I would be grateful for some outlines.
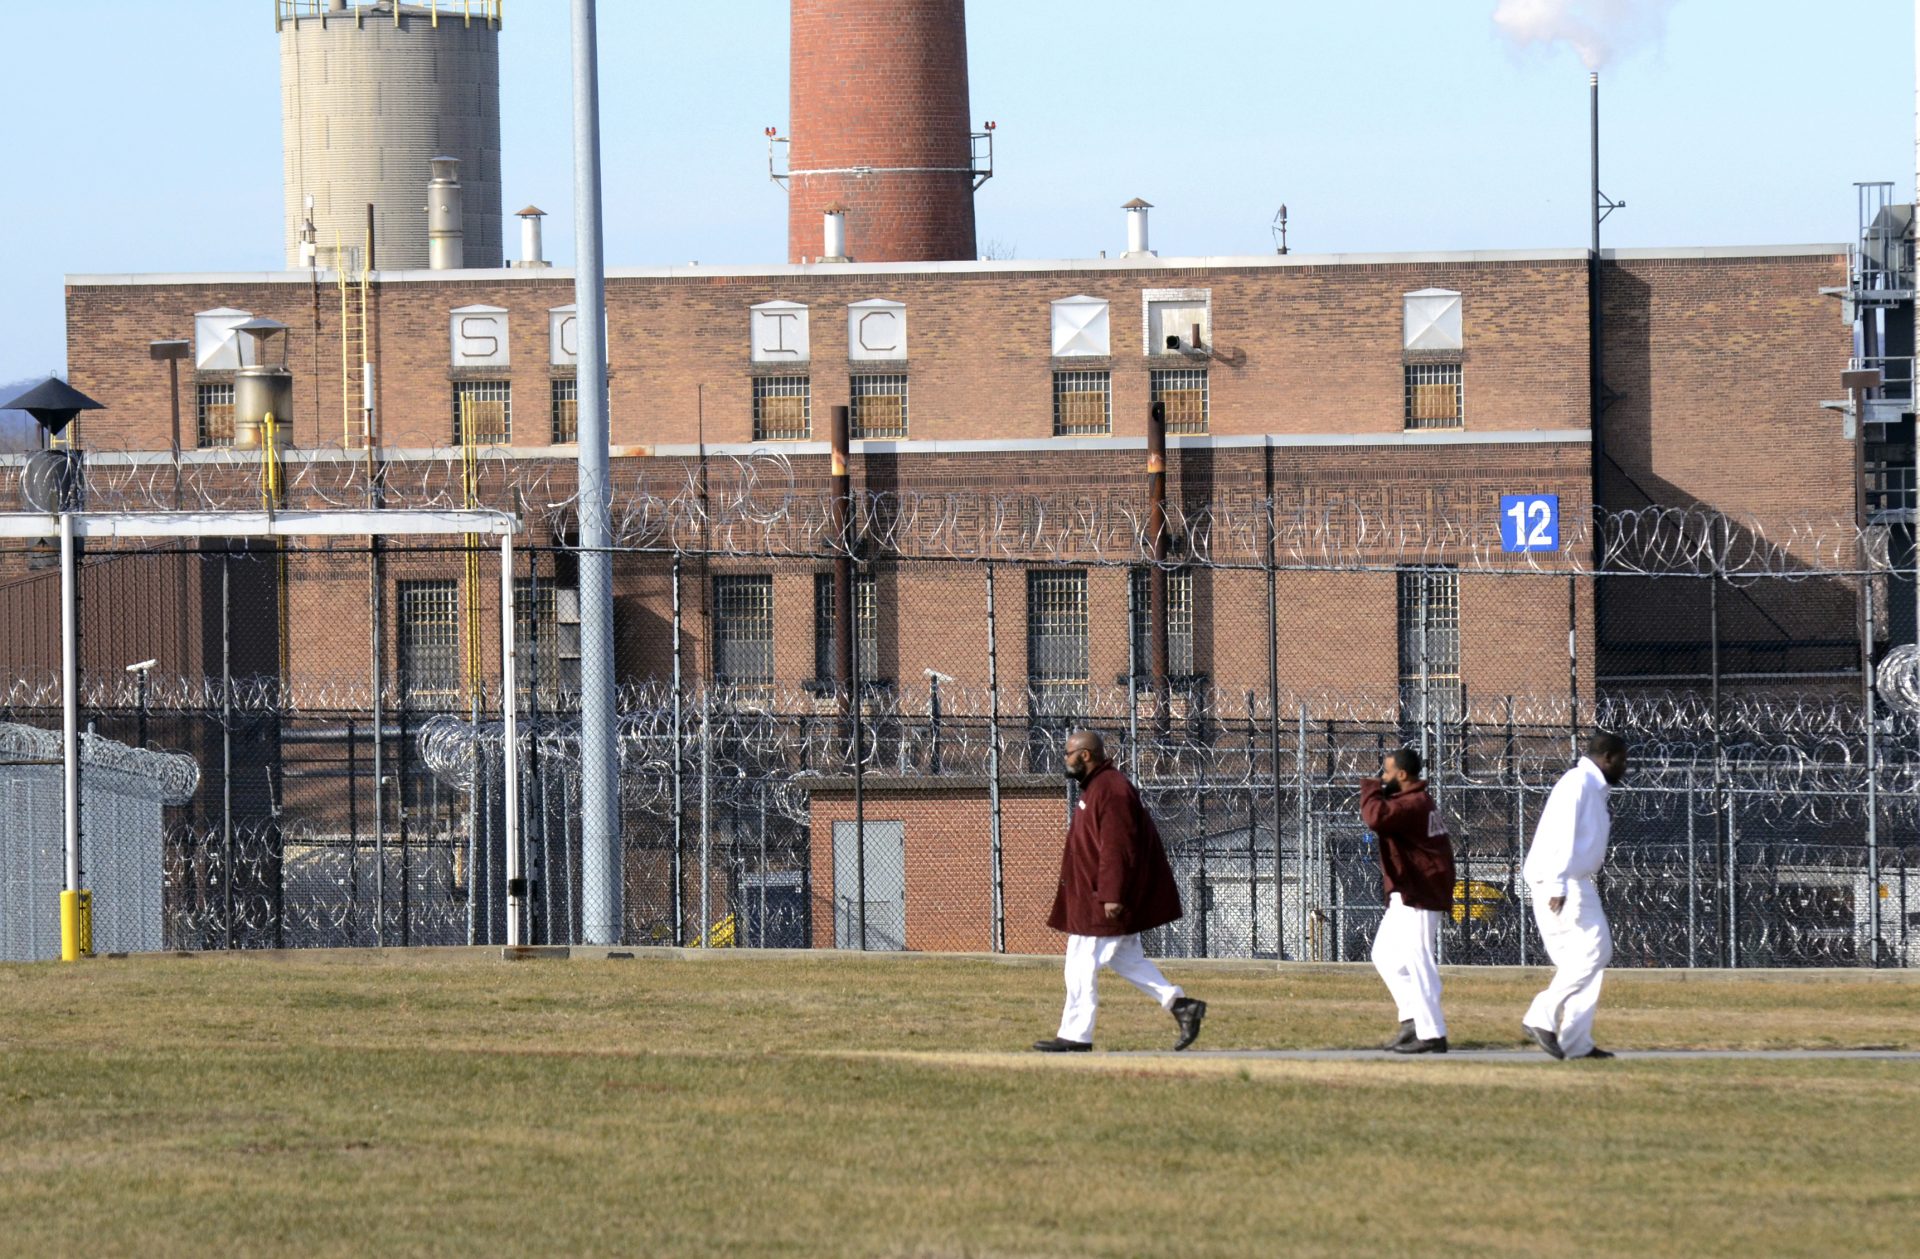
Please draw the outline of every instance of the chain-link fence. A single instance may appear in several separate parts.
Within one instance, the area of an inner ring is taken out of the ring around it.
[[[1613,728],[1633,746],[1633,777],[1615,796],[1615,849],[1602,883],[1622,965],[1910,965],[1920,962],[1920,739],[1908,653],[1889,656],[1889,609],[1913,598],[1909,540],[1843,525],[1775,537],[1698,513],[1647,511],[1573,520],[1553,554],[1509,554],[1467,522],[1412,528],[1353,506],[1306,508],[1277,494],[1171,513],[1177,545],[1154,581],[1140,515],[1123,497],[858,495],[846,545],[824,503],[781,461],[764,459],[675,488],[619,487],[614,569],[623,940],[696,946],[1036,951],[1059,946],[1046,924],[1071,797],[1059,754],[1071,728],[1098,728],[1159,819],[1188,912],[1153,943],[1166,955],[1363,960],[1382,907],[1374,843],[1357,818],[1357,782],[1402,743],[1421,749],[1454,838],[1461,880],[1441,941],[1447,962],[1524,963],[1543,957],[1518,869],[1547,792],[1588,729]],[[529,942],[569,942],[582,936],[579,558],[564,490],[495,468],[488,494],[530,504],[512,578],[517,684],[504,694],[499,573],[489,552],[463,539],[93,549],[82,570],[82,713],[99,739],[185,757],[198,782],[162,807],[157,861],[160,948],[494,943],[507,939],[509,830],[518,830]],[[9,656],[0,719],[46,730],[60,723],[53,583],[20,552],[0,585]],[[519,728],[518,814],[509,828],[502,727],[510,703]],[[420,501],[436,501],[435,471],[414,469]],[[132,475],[93,493],[141,499]],[[218,498],[209,473],[187,497]]]

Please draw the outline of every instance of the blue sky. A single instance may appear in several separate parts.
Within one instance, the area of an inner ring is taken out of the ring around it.
[[[998,176],[978,194],[979,240],[1024,259],[1087,255],[1124,246],[1120,204],[1137,194],[1156,204],[1153,245],[1164,255],[1267,252],[1275,207],[1289,204],[1297,252],[1584,246],[1587,239],[1587,70],[1566,44],[1517,46],[1492,21],[1497,0],[1355,0],[1347,5],[1270,0],[970,0],[972,113],[998,122]],[[66,272],[266,270],[282,265],[278,69],[270,0],[94,0],[83,6],[0,0],[12,108],[0,116],[0,151],[10,178],[0,205],[0,237],[10,249],[0,286],[0,383],[61,369],[65,357],[61,279]],[[1604,189],[1629,205],[1608,223],[1607,244],[1625,246],[1842,241],[1853,232],[1853,180],[1914,181],[1914,43],[1911,8],[1901,0],[1568,0],[1602,14],[1637,7],[1667,10],[1664,33],[1621,48],[1603,71]],[[787,124],[786,0],[603,0],[601,7],[609,264],[783,262],[786,194],[766,180],[764,126]],[[534,201],[549,210],[548,256],[571,260],[568,16],[566,0],[507,0],[502,55],[506,210]]]

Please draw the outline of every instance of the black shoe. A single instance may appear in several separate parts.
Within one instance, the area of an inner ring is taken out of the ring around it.
[[[1617,1055],[1596,1046],[1588,1052],[1580,1057],[1586,1059],[1596,1059],[1607,1060],[1614,1059]]]
[[[1400,1046],[1418,1038],[1416,1033],[1414,1020],[1408,1019],[1400,1022],[1396,1035],[1379,1046],[1384,1051],[1396,1051]]]
[[[1443,1036],[1431,1039],[1416,1038],[1394,1046],[1390,1052],[1401,1054],[1446,1054],[1449,1049],[1447,1038]]]
[[[1056,1037],[1035,1042],[1032,1047],[1033,1051],[1049,1053],[1090,1052],[1092,1048],[1091,1042],[1077,1042]]]
[[[1179,1038],[1173,1047],[1174,1051],[1184,1050],[1197,1040],[1208,1007],[1204,1001],[1183,997],[1175,1000],[1169,1008],[1179,1027]]]
[[[1556,1060],[1564,1060],[1565,1054],[1560,1045],[1556,1033],[1534,1027],[1523,1022],[1522,1027],[1524,1032],[1542,1049]]]

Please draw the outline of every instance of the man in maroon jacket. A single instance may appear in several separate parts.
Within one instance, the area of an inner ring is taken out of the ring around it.
[[[1140,933],[1179,919],[1183,915],[1178,890],[1157,830],[1133,785],[1108,760],[1100,734],[1077,730],[1067,740],[1064,773],[1082,786],[1073,810],[1049,926],[1069,934],[1065,962],[1066,1000],[1058,1036],[1033,1044],[1038,1052],[1090,1051],[1097,1008],[1097,973],[1105,966],[1155,999],[1174,1017],[1180,1031],[1174,1050],[1184,1050],[1198,1037],[1206,1003],[1186,997],[1180,987],[1170,984],[1141,948]]]
[[[1451,844],[1446,825],[1420,777],[1422,765],[1418,752],[1404,747],[1385,758],[1380,779],[1361,780],[1361,820],[1376,836],[1387,908],[1374,938],[1372,961],[1394,997],[1401,1022],[1398,1035],[1383,1047],[1398,1054],[1445,1053],[1448,1048],[1435,950],[1440,913],[1452,907],[1455,873]]]

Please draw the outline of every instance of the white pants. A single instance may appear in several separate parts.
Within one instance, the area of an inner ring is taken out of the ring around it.
[[[1610,930],[1592,879],[1569,880],[1564,905],[1557,915],[1548,908],[1550,892],[1542,885],[1532,887],[1533,911],[1547,952],[1556,969],[1552,983],[1534,999],[1523,1021],[1529,1026],[1555,1033],[1567,1058],[1582,1057],[1594,1048],[1592,1026],[1606,967],[1613,956]]]
[[[1446,1036],[1446,1026],[1441,1007],[1442,986],[1435,955],[1435,942],[1440,912],[1406,906],[1398,892],[1393,893],[1374,938],[1371,959],[1394,999],[1400,1021],[1413,1020],[1416,1034],[1423,1039],[1437,1039]]]
[[[1104,966],[1154,999],[1166,1010],[1185,994],[1181,988],[1168,982],[1153,962],[1144,954],[1138,933],[1112,937],[1069,935],[1065,958],[1066,998],[1058,1038],[1083,1043],[1092,1042],[1098,1004],[1097,974]]]

